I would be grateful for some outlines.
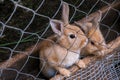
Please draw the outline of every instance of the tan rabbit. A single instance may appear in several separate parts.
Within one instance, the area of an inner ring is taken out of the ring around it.
[[[67,18],[62,18],[62,21],[58,20],[50,20],[50,24],[52,29],[55,34],[54,35],[49,37],[45,40],[41,42],[39,47],[40,55],[40,59],[43,59],[41,60],[40,61],[40,68],[44,67],[42,71],[42,72],[46,77],[50,77],[54,76],[57,71],[61,74],[68,77],[69,75],[70,77],[71,73],[67,68],[73,65],[74,64],[79,65],[77,66],[82,66],[78,64],[79,60],[80,53],[82,48],[85,47],[88,41],[87,37],[84,34],[80,28],[74,25],[70,25],[68,22],[69,14],[69,7],[67,3],[63,3],[63,13],[62,17],[64,16]]]
[[[99,58],[105,55],[104,49],[108,48],[107,47],[107,45],[103,36],[99,28],[99,26],[100,28],[99,23],[101,19],[102,15],[101,11],[97,11],[96,17],[95,15],[93,16],[94,15],[87,16],[89,17],[84,18],[81,20],[77,22],[74,23],[77,24],[79,27],[80,25],[81,30],[82,28],[83,30],[86,34],[87,37],[89,41],[87,45],[83,50],[82,48],[81,56],[82,54],[86,56],[88,55],[92,55],[90,54],[95,55],[91,57],[89,56],[87,57],[80,61],[82,62],[80,62],[83,66],[83,62],[84,64],[83,68],[86,67],[87,64],[93,60],[97,58]]]

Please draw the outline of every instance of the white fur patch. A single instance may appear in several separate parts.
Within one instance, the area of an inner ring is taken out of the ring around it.
[[[68,53],[65,57],[64,61],[62,63],[63,66],[67,67],[71,66],[77,61],[78,61],[80,54],[80,50],[79,50],[75,52],[68,51]]]

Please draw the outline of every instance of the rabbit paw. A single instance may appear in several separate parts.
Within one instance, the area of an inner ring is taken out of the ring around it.
[[[63,80],[63,76],[61,75],[55,75],[57,76],[53,77],[50,79],[48,80]]]
[[[105,56],[105,52],[104,51],[100,51],[96,53],[99,55],[96,56],[102,56],[100,57]]]
[[[76,64],[81,68],[86,68],[86,65],[84,61],[83,60],[79,60]]]
[[[68,77],[72,74],[71,73],[69,70],[63,68],[63,69],[60,70],[60,73],[65,76]]]

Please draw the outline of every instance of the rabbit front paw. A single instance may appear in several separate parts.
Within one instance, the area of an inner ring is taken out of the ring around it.
[[[84,61],[83,60],[79,60],[76,64],[77,64],[79,68],[86,68],[86,65]]]
[[[63,68],[60,70],[60,74],[65,75],[63,76],[69,77],[71,74],[72,73],[68,70]]]

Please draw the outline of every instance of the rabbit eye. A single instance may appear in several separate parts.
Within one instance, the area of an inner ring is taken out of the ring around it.
[[[72,39],[76,37],[74,36],[76,35],[72,34],[68,36]]]
[[[91,43],[92,45],[96,45],[95,44],[92,40]]]

